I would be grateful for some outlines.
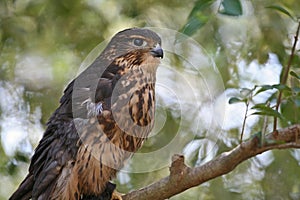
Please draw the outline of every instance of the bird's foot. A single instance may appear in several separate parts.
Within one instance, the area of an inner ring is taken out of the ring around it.
[[[118,200],[122,200],[122,198],[115,198],[114,196],[116,185],[110,182],[109,181],[106,185],[106,187],[104,191],[101,195],[95,196],[97,195],[83,195],[81,198],[81,200],[116,200],[114,199]]]
[[[86,104],[86,108],[88,112],[87,114],[87,118],[88,116],[89,118],[97,116],[102,114],[103,110],[103,106],[102,102],[94,103],[90,98],[86,100],[80,105],[84,106],[82,105]]]
[[[124,195],[120,193],[115,190],[114,191],[112,194],[111,200],[122,200],[122,195]]]

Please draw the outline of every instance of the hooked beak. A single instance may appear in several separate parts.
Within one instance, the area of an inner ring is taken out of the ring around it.
[[[153,57],[158,57],[163,58],[163,50],[159,44],[158,44],[149,52],[151,53]]]

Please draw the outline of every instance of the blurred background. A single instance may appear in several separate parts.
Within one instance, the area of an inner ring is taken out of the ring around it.
[[[276,101],[276,88],[266,90],[256,95],[249,95],[255,86],[279,84],[282,70],[287,64],[298,23],[295,19],[300,15],[300,3],[296,0],[281,1],[277,0],[246,1],[230,0],[219,1],[207,0],[190,1],[168,0],[164,1],[148,0],[144,1],[132,0],[123,1],[87,0],[0,0],[0,181],[0,199],[7,199],[26,175],[31,157],[43,133],[48,119],[57,106],[63,90],[85,65],[81,62],[94,58],[101,50],[101,42],[106,41],[119,31],[131,27],[151,27],[161,35],[166,55],[158,72],[156,125],[151,136],[140,151],[119,174],[115,181],[120,192],[125,193],[131,190],[140,188],[168,175],[168,167],[173,153],[183,153],[189,166],[198,166],[231,149],[238,145],[246,109],[245,103],[228,104],[229,98],[234,97],[248,100],[250,107],[260,103],[273,106]],[[300,151],[295,149],[280,151],[271,151],[255,157],[241,164],[232,172],[191,189],[171,198],[175,200],[186,199],[300,199]],[[285,94],[280,111],[285,120],[279,122],[279,128],[299,122],[300,108],[299,79],[295,76],[287,81],[293,92]],[[243,140],[265,128],[267,132],[272,130],[272,116],[251,115],[249,110],[245,127]],[[295,74],[299,73],[299,43],[291,68]],[[265,120],[269,126],[263,126]],[[89,54],[94,48],[93,55]]]

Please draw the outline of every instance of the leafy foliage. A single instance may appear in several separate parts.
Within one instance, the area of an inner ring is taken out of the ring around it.
[[[266,131],[270,131],[274,116],[278,118],[280,127],[300,122],[300,91],[299,82],[300,50],[296,49],[287,82],[265,82],[259,79],[267,78],[270,74],[251,74],[248,70],[253,65],[257,65],[256,70],[265,69],[268,64],[275,68],[274,60],[270,59],[270,54],[276,55],[276,65],[286,68],[289,59],[298,18],[297,13],[300,9],[298,0],[283,1],[275,0],[252,1],[230,0],[197,0],[193,2],[167,0],[163,1],[150,0],[142,1],[133,0],[125,1],[69,1],[48,0],[40,1],[6,0],[0,2],[0,81],[9,82],[17,88],[22,87],[23,91],[19,98],[24,98],[25,106],[18,105],[13,111],[28,109],[23,116],[29,120],[24,123],[24,134],[30,130],[36,134],[27,136],[31,146],[36,146],[41,133],[33,128],[30,123],[44,125],[57,105],[63,89],[68,82],[74,77],[81,62],[92,48],[121,29],[134,26],[153,26],[171,28],[195,39],[211,57],[216,65],[209,69],[203,69],[200,62],[198,68],[204,71],[209,70],[220,72],[226,90],[241,88],[239,93],[230,94],[229,106],[236,108],[230,121],[237,121],[239,109],[246,111],[245,123],[238,121],[238,126],[220,129],[213,123],[207,126],[207,120],[199,124],[201,132],[195,134],[195,127],[187,121],[184,122],[184,129],[179,134],[183,139],[191,135],[201,144],[193,147],[187,158],[193,166],[210,159],[215,155],[231,149],[239,142],[238,136],[244,126],[244,139],[250,137],[247,133],[262,135]],[[299,150],[270,152],[240,165],[234,172],[172,198],[173,199],[271,199],[275,197],[279,199],[300,199],[299,168]],[[20,182],[27,170],[29,155],[20,153],[8,154],[4,149],[5,143],[3,129],[1,130],[0,158],[0,177],[4,180],[0,185],[0,199],[6,199]],[[168,166],[155,172],[130,174],[123,172],[116,181],[121,192],[125,192],[149,184],[168,173]],[[172,111],[178,106],[173,104],[167,112],[165,131],[153,140],[148,140],[141,152],[155,150],[170,142],[180,124],[178,114]],[[217,84],[213,92],[216,103],[214,118],[224,115],[225,108],[217,105],[224,93]],[[30,84],[22,78],[33,77],[38,70],[50,75],[50,79],[41,79]],[[30,65],[34,67],[33,71],[26,71],[20,75],[16,73],[25,59],[31,60]],[[32,119],[36,108],[40,108],[42,115],[36,122]],[[172,60],[175,69],[190,70],[180,63]],[[133,160],[129,168],[145,165],[137,160]],[[283,93],[279,108],[275,110],[279,92]],[[215,145],[210,152],[205,144],[204,139]],[[198,115],[209,116],[213,112],[205,110]],[[205,97],[201,104],[202,108],[208,108]],[[185,106],[194,112],[195,104]],[[212,81],[206,84],[215,85],[214,78],[208,77]],[[155,163],[158,158],[152,158],[148,163]],[[0,122],[5,118],[0,106],[1,113]],[[33,57],[41,60],[36,66]],[[15,113],[18,120],[22,124],[19,113]],[[206,93],[201,91],[201,96],[206,96]],[[182,84],[173,78],[177,85]],[[196,56],[192,59],[202,59]],[[6,97],[1,95],[1,101]],[[184,114],[190,117],[190,112]],[[168,54],[165,58],[170,59]]]

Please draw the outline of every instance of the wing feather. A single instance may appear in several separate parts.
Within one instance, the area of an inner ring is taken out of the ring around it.
[[[114,76],[117,72],[117,68],[115,65],[111,65],[104,72],[102,78],[99,78],[99,75],[89,68],[68,84],[60,101],[60,105],[49,119],[46,130],[33,155],[29,169],[29,173],[14,194],[10,198],[10,200],[31,199],[48,199],[52,192],[61,173],[66,166],[75,161],[80,142],[74,122],[73,118],[80,118],[84,119],[89,118],[88,113],[90,112],[87,106],[83,104],[87,99],[91,99],[90,103],[98,104],[100,101],[106,109],[110,109],[110,99],[116,79]],[[99,112],[95,114],[101,114]]]

